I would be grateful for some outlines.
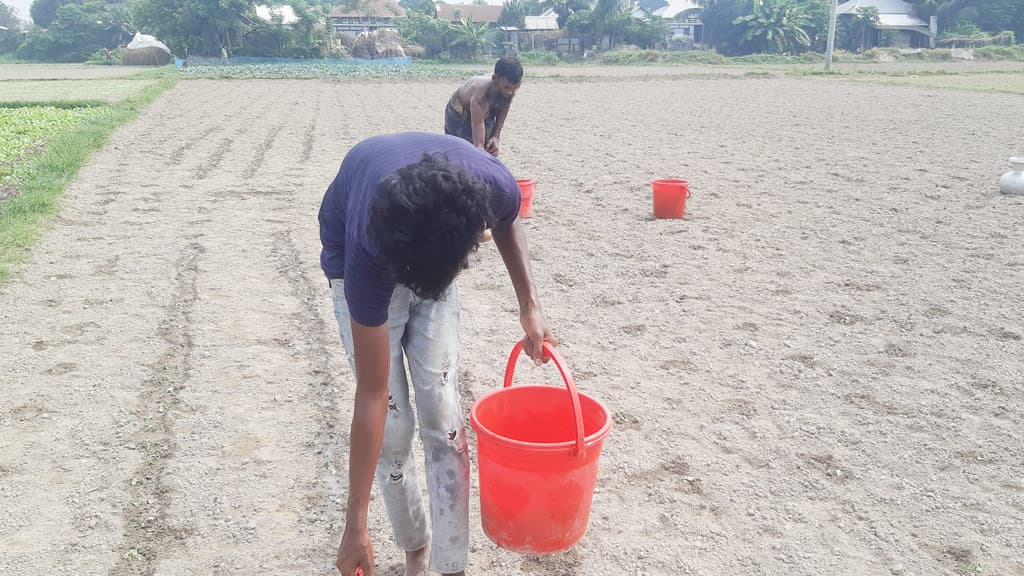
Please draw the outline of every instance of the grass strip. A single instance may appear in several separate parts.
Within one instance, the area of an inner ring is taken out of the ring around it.
[[[40,155],[32,159],[19,176],[16,183],[18,194],[0,203],[0,284],[10,278],[12,267],[26,258],[31,248],[49,225],[58,211],[65,190],[75,180],[80,169],[96,151],[103,147],[114,130],[133,119],[158,96],[176,83],[177,77],[168,75],[130,99],[108,106],[100,113],[82,122],[70,130],[51,139]]]

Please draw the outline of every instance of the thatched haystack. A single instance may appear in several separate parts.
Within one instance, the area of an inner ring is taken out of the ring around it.
[[[402,47],[400,34],[392,30],[382,29],[371,32],[361,34],[357,37],[355,46],[352,50],[352,55],[357,58],[374,59],[406,57],[406,53]]]
[[[122,60],[124,65],[164,65],[169,63],[171,59],[171,52],[168,47],[154,37],[142,34],[137,32],[134,37],[131,43],[125,48]]]

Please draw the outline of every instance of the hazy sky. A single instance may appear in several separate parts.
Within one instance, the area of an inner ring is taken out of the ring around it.
[[[30,15],[29,11],[33,0],[3,0],[4,3],[16,10],[16,14],[23,20],[27,22],[30,21]]]

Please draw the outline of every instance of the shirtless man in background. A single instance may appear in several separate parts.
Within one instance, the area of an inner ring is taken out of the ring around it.
[[[445,114],[445,134],[456,136],[468,141],[496,157],[499,153],[500,137],[503,125],[513,98],[521,83],[523,72],[522,66],[518,59],[513,57],[503,57],[497,61],[492,77],[483,76],[471,78],[456,90],[447,103]]]

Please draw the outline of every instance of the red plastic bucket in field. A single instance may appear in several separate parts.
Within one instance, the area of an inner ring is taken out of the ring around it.
[[[518,218],[530,218],[533,214],[533,200],[535,188],[535,181],[530,179],[517,179],[516,181],[520,189],[521,201]]]
[[[563,359],[553,346],[544,342],[544,354],[554,362],[564,381],[566,388],[541,385],[511,386],[515,365],[524,344],[518,342],[513,349],[507,365],[503,388],[480,398],[473,406],[470,419],[477,436],[482,525],[487,536],[500,547],[520,553],[541,554],[567,550],[580,540],[586,531],[603,440],[611,430],[612,422],[607,409],[598,400],[578,392]]]
[[[683,218],[685,214],[686,200],[690,197],[689,184],[687,180],[673,179],[659,179],[652,181],[653,195],[653,210],[656,218]]]

